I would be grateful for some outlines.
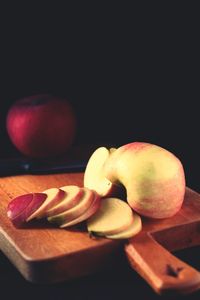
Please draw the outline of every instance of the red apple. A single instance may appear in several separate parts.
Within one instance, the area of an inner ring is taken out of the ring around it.
[[[13,219],[22,213],[27,207],[31,202],[33,199],[33,193],[28,193],[30,194],[26,194],[18,196],[10,201],[7,208],[7,214],[10,219]]]
[[[12,222],[16,227],[20,227],[24,225],[27,221],[30,215],[31,215],[43,204],[47,197],[48,196],[44,193],[29,193],[17,197],[12,200],[8,205],[7,210],[7,215]]]
[[[46,94],[42,94],[21,99],[15,102],[10,108],[7,115],[6,125],[8,134],[12,142],[20,152],[27,156],[34,157],[44,157],[60,155],[69,149],[75,138],[77,120],[72,107],[68,100]]]

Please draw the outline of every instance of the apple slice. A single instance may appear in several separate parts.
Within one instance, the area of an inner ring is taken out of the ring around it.
[[[47,195],[43,193],[28,193],[30,194],[25,194],[17,197],[12,200],[8,205],[7,211],[7,215],[12,222],[16,227],[21,227],[25,223],[27,222],[30,215],[31,215],[43,204],[47,197]]]
[[[11,200],[8,205],[7,210],[7,216],[11,219],[13,219],[22,213],[32,201],[33,199],[33,193],[28,193],[30,194],[26,194],[18,196]]]
[[[49,216],[54,216],[63,212],[73,207],[79,203],[84,193],[84,190],[81,188],[77,186],[73,185],[67,185],[69,186],[64,186],[59,189],[65,192],[65,196],[60,203],[55,206],[46,212],[46,216],[51,217]]]
[[[133,214],[133,221],[131,225],[126,229],[121,232],[111,235],[106,235],[105,237],[112,239],[126,239],[130,238],[134,236],[142,230],[142,223],[141,218],[138,214],[134,213]]]
[[[29,221],[34,218],[41,218],[46,217],[46,212],[55,205],[56,205],[64,198],[66,193],[62,190],[58,188],[51,188],[44,191],[42,192],[44,193],[48,196],[47,197],[45,201],[33,214],[29,216],[28,221]]]
[[[69,227],[82,222],[86,220],[90,217],[95,214],[100,207],[100,201],[101,201],[99,196],[97,194],[96,197],[91,205],[87,210],[87,211],[82,214],[82,215],[77,218],[76,218],[73,220],[68,222],[61,225],[59,226],[62,228],[64,228]]]
[[[71,221],[80,216],[85,212],[86,212],[94,200],[94,199],[96,196],[96,192],[87,188],[82,188],[83,190],[83,194],[81,198],[79,203],[70,209],[67,210],[59,214],[53,215],[55,216],[48,217],[48,221],[56,224],[61,225],[70,221]]]
[[[114,186],[104,175],[103,166],[106,161],[111,154],[116,150],[115,148],[111,148],[110,152],[107,148],[103,147],[99,147],[99,148],[95,150],[88,161],[84,175],[84,186],[90,189],[92,189],[96,191],[100,196],[104,197],[110,195],[113,191]]]
[[[133,212],[129,205],[125,202],[117,198],[105,198],[101,200],[101,205],[99,210],[92,217],[88,219],[87,224],[88,231],[95,234],[104,236],[107,235],[112,235],[116,234],[125,230],[132,224],[133,220]]]

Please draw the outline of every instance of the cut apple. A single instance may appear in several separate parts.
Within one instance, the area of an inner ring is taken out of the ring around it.
[[[53,215],[55,216],[48,217],[48,221],[56,224],[61,225],[65,223],[69,222],[80,216],[85,212],[86,212],[94,200],[96,196],[96,192],[87,188],[82,188],[83,190],[83,194],[84,195],[80,196],[80,202],[76,205],[70,209],[67,210],[59,214]]]
[[[113,153],[116,149],[117,151],[117,149],[113,147],[109,149],[110,154]]]
[[[64,228],[72,226],[80,223],[86,220],[96,213],[97,211],[100,207],[100,201],[101,201],[99,196],[97,195],[90,207],[88,208],[86,212],[83,213],[80,217],[76,218],[73,220],[69,222],[65,223],[59,226],[62,228]]]
[[[47,216],[46,213],[49,209],[56,205],[65,197],[66,193],[62,190],[58,188],[51,188],[44,191],[42,192],[44,193],[48,196],[47,197],[44,203],[28,218],[28,222],[29,221],[34,218],[42,218]]]
[[[184,201],[185,189],[185,175],[183,166],[181,162],[174,154],[159,146],[153,144],[141,142],[133,142],[120,147],[110,155],[104,166],[104,176],[113,183],[120,182],[126,190],[127,200],[132,209],[141,215],[152,218],[159,219],[171,217],[175,215],[180,209]]]
[[[105,198],[101,200],[101,204],[100,208],[92,217],[88,219],[87,223],[87,227],[89,232],[95,233],[98,235],[112,235],[116,234],[125,230],[132,224],[133,220],[134,219],[132,210],[129,205],[125,202],[117,198]]]
[[[114,186],[104,175],[103,166],[106,161],[111,154],[115,151],[115,148],[111,148],[111,151],[104,147],[99,147],[101,148],[96,149],[92,155],[91,156],[87,164],[86,169],[84,175],[84,186],[90,189],[92,189],[96,191],[100,196],[104,197],[110,195],[113,191]]]
[[[52,208],[46,212],[46,216],[51,217],[49,216],[54,216],[63,212],[73,207],[79,203],[84,193],[84,189],[74,185],[67,185],[69,186],[64,186],[60,188],[65,194],[65,196],[60,203]]]
[[[112,239],[126,239],[130,238],[134,236],[142,230],[142,223],[141,218],[138,214],[134,213],[133,214],[133,221],[131,225],[126,229],[121,232],[120,232],[116,234],[110,235],[106,235],[105,237]]]
[[[46,200],[47,198],[47,194],[43,193],[33,193],[33,199],[29,206],[27,207],[26,212],[26,221],[27,223],[30,215],[31,215],[41,207]]]
[[[22,213],[32,201],[33,199],[33,193],[30,193],[22,195],[16,197],[9,202],[7,209],[7,216],[11,219],[13,219]]]
[[[28,220],[29,216],[31,215],[43,204],[47,197],[47,195],[43,193],[29,193],[15,198],[9,203],[7,213],[8,216],[12,222],[16,227],[20,227],[24,225]]]

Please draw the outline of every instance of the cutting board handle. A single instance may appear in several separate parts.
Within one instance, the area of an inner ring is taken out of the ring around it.
[[[129,243],[125,245],[125,250],[126,254],[131,266],[149,283],[156,292],[160,294],[169,293],[176,293],[185,294],[193,292],[200,288],[200,273],[192,267],[179,259],[173,255],[158,243],[154,239],[151,234],[145,233],[134,237]]]

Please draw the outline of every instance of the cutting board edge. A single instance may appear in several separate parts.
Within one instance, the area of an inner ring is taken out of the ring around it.
[[[75,251],[68,254],[63,254],[59,256],[55,256],[51,258],[41,259],[25,259],[13,244],[9,242],[0,231],[0,241],[2,246],[0,250],[3,252],[8,259],[18,270],[25,279],[30,282],[35,283],[53,283],[71,280],[96,272],[112,262],[112,258],[113,254],[122,249],[123,243],[118,241],[111,241],[104,243],[100,245],[94,245],[93,247],[89,247],[82,250]],[[84,262],[80,265],[75,265],[74,262],[75,260]],[[104,254],[102,257],[102,250]]]

